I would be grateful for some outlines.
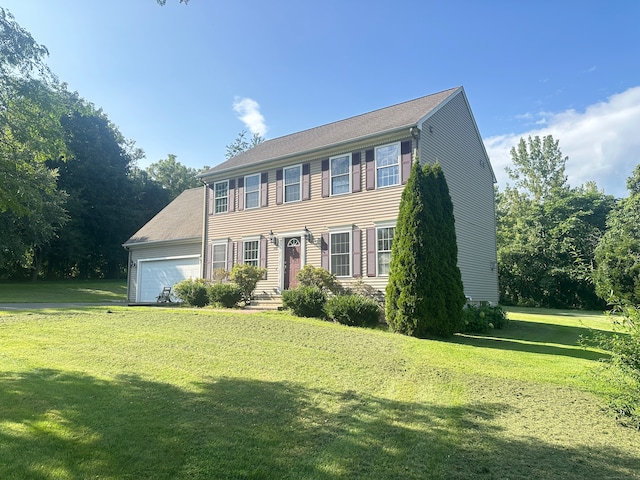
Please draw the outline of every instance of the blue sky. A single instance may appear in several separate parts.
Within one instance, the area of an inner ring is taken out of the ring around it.
[[[224,161],[225,148],[243,128],[273,138],[334,121],[460,85],[464,86],[500,185],[504,188],[510,149],[521,136],[552,134],[569,160],[566,168],[572,187],[593,179],[607,194],[626,196],[625,182],[640,158],[640,2],[632,0],[604,1],[424,1],[274,0],[190,0],[187,6],[171,0],[162,8],[153,0],[0,0],[0,5],[12,12],[18,22],[51,51],[48,63],[61,80],[104,111],[123,134],[146,152],[141,168],[173,153],[181,163],[196,168]]]

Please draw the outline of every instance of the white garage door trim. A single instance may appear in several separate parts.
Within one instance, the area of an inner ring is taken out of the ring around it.
[[[136,302],[141,303],[149,303],[156,302],[158,296],[164,287],[172,287],[179,281],[190,278],[198,278],[201,276],[200,255],[191,255],[189,256],[163,257],[159,258],[142,259],[138,259],[137,278]]]

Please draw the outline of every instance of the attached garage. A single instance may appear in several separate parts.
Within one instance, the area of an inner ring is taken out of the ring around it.
[[[172,287],[179,281],[190,278],[202,278],[202,244],[204,200],[204,192],[203,187],[184,191],[129,239],[123,245],[129,252],[129,267],[127,289],[127,299],[130,304],[138,304],[155,303],[164,287]]]
[[[195,279],[201,277],[200,259],[198,255],[194,257],[187,257],[163,259],[146,259],[138,261],[137,297],[136,303],[146,303],[155,302],[162,291],[164,287],[172,287],[177,283],[183,280],[191,278]]]

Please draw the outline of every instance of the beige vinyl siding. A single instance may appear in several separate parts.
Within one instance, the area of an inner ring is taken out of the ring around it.
[[[128,274],[128,286],[129,284],[127,299],[128,302],[135,302],[137,286],[137,267],[139,260],[150,259],[156,259],[180,257],[191,256],[196,255],[201,257],[201,252],[202,244],[201,239],[189,239],[182,242],[164,242],[155,244],[140,246],[129,246],[130,252],[130,262],[133,262],[137,266],[129,269]]]
[[[367,277],[367,262],[366,229],[375,227],[375,222],[394,220],[397,216],[403,185],[398,185],[375,190],[366,190],[365,149],[347,150],[343,153],[361,152],[361,179],[362,191],[322,198],[322,189],[321,162],[330,156],[321,156],[304,163],[310,163],[310,200],[276,205],[276,168],[268,170],[268,207],[233,212],[223,215],[213,215],[209,217],[207,238],[230,237],[234,242],[246,237],[260,235],[266,239],[271,230],[277,235],[302,232],[305,226],[310,230],[313,236],[313,241],[306,244],[306,263],[319,267],[321,263],[321,234],[328,232],[330,228],[349,225],[362,231],[361,242],[362,279],[375,288],[384,290],[388,277]],[[272,293],[279,288],[283,250],[282,241],[278,247],[269,242],[267,257],[268,278],[258,283],[256,294]],[[341,283],[348,284],[358,279],[341,279]],[[234,259],[238,255],[234,249]],[[291,164],[300,164],[297,160]]]
[[[465,97],[463,91],[459,93],[425,121],[420,136],[420,160],[432,164],[439,161],[445,174],[453,203],[458,247],[458,264],[461,271],[465,294],[472,297],[474,301],[483,301],[498,302],[498,277],[496,263],[496,237],[495,206],[493,182],[494,176]]]

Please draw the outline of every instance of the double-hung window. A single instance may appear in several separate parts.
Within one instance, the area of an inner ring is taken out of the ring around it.
[[[215,271],[217,269],[227,270],[227,243],[216,243],[212,245],[212,260],[211,258],[212,271]]]
[[[377,230],[377,271],[378,275],[386,276],[389,275],[389,270],[391,255],[391,250],[395,229],[395,227],[379,227]]]
[[[351,233],[349,232],[330,233],[330,271],[338,277],[347,277],[351,275]]]
[[[337,195],[351,192],[350,191],[351,179],[350,180],[351,167],[351,154],[340,156],[330,158],[331,195]]]
[[[400,142],[388,145],[380,146],[375,149],[376,174],[377,182],[377,188],[400,184],[400,161],[401,155]]]
[[[245,209],[255,208],[259,207],[260,197],[260,174],[254,174],[256,175],[245,176],[244,180],[245,202]]]
[[[221,182],[216,182],[214,185],[214,213],[224,213],[228,211],[229,195],[229,188],[228,181],[223,181]]]
[[[259,240],[245,240],[243,246],[243,263],[255,266],[259,266]]]
[[[302,169],[300,164],[292,167],[284,168],[284,202],[290,202],[299,201],[301,198],[301,173]]]

